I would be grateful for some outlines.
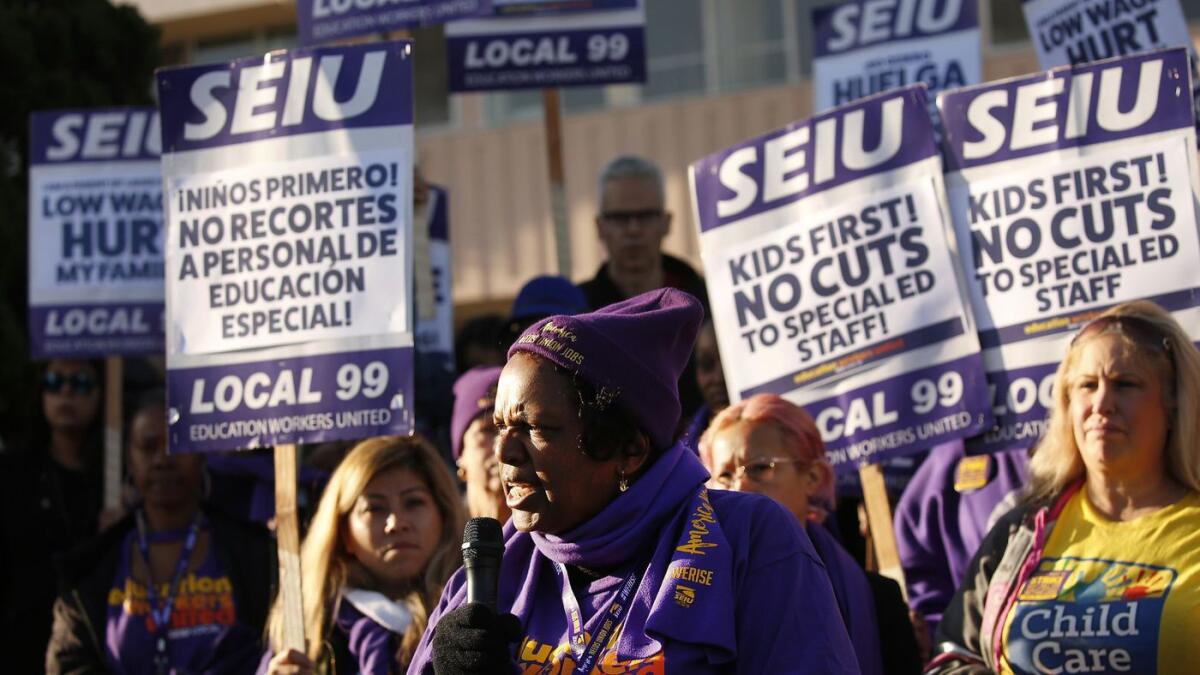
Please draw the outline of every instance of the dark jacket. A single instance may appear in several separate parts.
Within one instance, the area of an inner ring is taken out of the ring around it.
[[[44,449],[36,451],[8,451],[0,454],[0,650],[4,655],[2,671],[16,673],[37,673],[43,669],[51,624],[51,609],[55,600],[57,580],[53,563],[54,556],[80,545],[95,536],[101,504],[101,476],[99,471],[71,471],[56,464]],[[87,453],[99,457],[99,448]]]
[[[60,559],[60,594],[54,605],[52,632],[46,655],[46,671],[51,674],[107,673],[105,634],[107,616],[107,596],[120,562],[122,542],[135,526],[135,518],[128,516],[98,537]],[[274,543],[263,528],[231,517],[206,507],[212,550],[229,576],[241,629],[253,632],[256,639],[261,640],[274,591],[274,578],[277,565]],[[260,643],[250,655],[219,640],[213,649],[212,664],[217,664],[212,672],[232,672],[218,665],[231,662],[246,663],[245,672],[253,673],[258,655],[262,653]]]
[[[867,571],[866,576],[874,600],[880,638],[880,649],[882,657],[883,671],[889,675],[919,674],[922,670],[920,651],[905,601],[899,585],[896,581],[873,572]]]
[[[705,283],[702,277],[685,261],[664,253],[662,259],[664,285],[682,290],[696,297],[703,306],[707,317],[710,312]],[[590,312],[627,298],[614,282],[609,272],[609,265],[606,261],[591,280],[578,284],[586,296]],[[687,365],[678,382],[681,408],[680,428],[681,432],[703,402],[696,380],[695,359],[690,357]]]

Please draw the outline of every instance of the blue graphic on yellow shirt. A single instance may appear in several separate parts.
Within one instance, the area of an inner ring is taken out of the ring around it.
[[[1176,570],[1159,566],[1108,560],[1064,557],[1043,559],[1035,573],[1020,590],[1008,630],[1006,655],[1014,673],[1152,673],[1157,672],[1158,636],[1163,608],[1177,576]]]

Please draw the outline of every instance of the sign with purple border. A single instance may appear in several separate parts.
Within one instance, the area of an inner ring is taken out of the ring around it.
[[[154,108],[109,108],[34,112],[30,119],[29,237],[29,334],[33,358],[85,358],[119,355],[159,354],[163,349],[163,251],[159,116]]]
[[[299,44],[307,46],[366,35],[438,25],[456,20],[490,14],[492,9],[490,0],[297,0],[296,7]]]
[[[157,74],[163,121],[163,185],[166,207],[166,327],[170,450],[208,451],[339,440],[407,433],[413,428],[412,189],[412,42],[401,41],[344,47],[282,51],[220,65],[165,69]]]
[[[1181,48],[1050,71],[942,93],[938,100],[945,124],[948,197],[970,299],[980,332],[997,425],[972,443],[972,452],[1032,446],[1042,431],[1052,400],[1053,375],[1074,331],[1109,307],[1133,299],[1151,299],[1172,312],[1193,337],[1200,336],[1200,248],[1196,224],[1196,155],[1187,53]]]
[[[690,166],[690,180],[713,316],[731,395],[738,400],[763,392],[777,393],[804,407],[813,417],[825,441],[829,459],[839,471],[924,450],[941,442],[974,435],[991,424],[978,341],[960,277],[924,85],[914,85],[845,105],[710,155]]]
[[[812,10],[814,37],[813,73],[815,109],[820,111],[867,96],[922,81],[929,87],[931,119],[938,125],[934,96],[944,89],[979,83],[982,79],[981,43],[977,3],[973,0],[920,0],[898,4],[859,0],[850,0],[834,5],[821,6]]]
[[[1200,112],[1200,60],[1194,46],[1187,21],[1179,0],[1154,0],[1150,2],[1130,2],[1123,0],[1023,0],[1022,7],[1028,29],[1038,55],[1040,68],[1047,69],[1070,65],[1076,65],[1172,47],[1186,47],[1189,54],[1194,109]]]
[[[641,0],[633,2],[613,0],[607,2],[585,3],[591,11],[566,11],[562,2],[496,3],[494,17],[459,21],[446,26],[449,90],[455,92],[583,86],[644,82],[646,78],[645,17]]]

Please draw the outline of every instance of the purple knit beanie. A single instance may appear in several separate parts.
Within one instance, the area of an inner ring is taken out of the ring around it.
[[[455,397],[450,428],[453,457],[456,461],[461,455],[464,434],[473,421],[484,414],[491,415],[494,406],[495,392],[501,371],[500,367],[479,366],[469,370],[459,377],[454,386]]]
[[[690,357],[703,316],[701,303],[688,293],[672,288],[651,291],[585,314],[552,316],[531,326],[509,349],[508,357],[523,351],[541,357],[582,378],[594,387],[600,396],[610,398],[632,415],[657,449],[665,449],[672,443],[681,412],[677,382]]]

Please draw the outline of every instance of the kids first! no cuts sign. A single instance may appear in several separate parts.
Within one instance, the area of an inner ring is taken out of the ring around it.
[[[1055,370],[1076,330],[1109,307],[1131,300],[1147,298],[1172,312],[1193,338],[1200,336],[1200,249],[1196,220],[1196,154],[1187,51],[1174,49],[1045,72],[945,93],[937,100],[945,122],[948,195],[963,267],[984,351],[997,425],[975,443],[992,449],[1031,446],[1045,430]]]
[[[412,425],[412,60],[410,41],[281,52],[225,64],[163,70],[157,77],[163,116],[163,172],[166,230],[168,401],[172,450],[212,450],[355,438],[408,432]]]
[[[958,271],[925,87],[917,85],[846,105],[711,155],[692,165],[690,175],[711,304],[731,395],[738,400],[764,391],[784,395],[810,412],[825,441],[830,461],[840,470],[922,450],[941,442],[979,433],[989,422],[981,356]]]

